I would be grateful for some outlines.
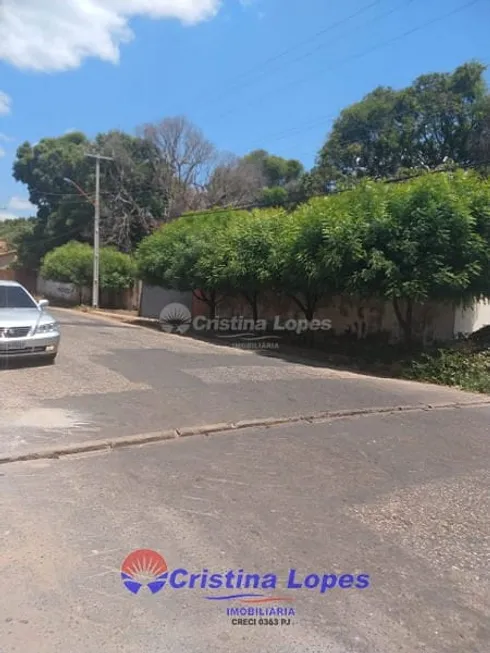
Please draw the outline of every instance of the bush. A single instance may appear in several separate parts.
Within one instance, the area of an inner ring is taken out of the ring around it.
[[[71,242],[63,246],[55,249],[47,253],[43,260],[40,272],[43,278],[59,282],[73,284],[78,290],[80,303],[82,303],[82,296],[83,288],[91,285],[93,277],[93,253],[92,249],[88,244],[84,244],[77,242]]]
[[[120,252],[114,248],[105,247],[100,249],[100,287],[104,289],[117,290],[124,290],[131,287],[134,282],[136,274],[136,266],[134,260],[127,254]]]
[[[475,174],[460,171],[453,174],[427,175],[399,184],[366,181],[348,192],[312,199],[292,212],[279,209],[263,209],[252,212],[234,211],[213,211],[197,216],[184,216],[144,240],[138,251],[139,274],[146,282],[182,290],[198,291],[213,313],[219,295],[243,293],[257,314],[257,294],[274,290],[292,298],[308,319],[313,319],[320,300],[337,295],[372,297],[391,302],[406,344],[412,346],[420,338],[416,328],[416,305],[431,302],[468,303],[490,295],[490,183]]]
[[[70,283],[76,286],[79,292],[80,304],[82,300],[82,288],[91,286],[93,282],[93,248],[89,245],[74,241],[53,250],[46,255],[43,261],[41,269],[41,277],[60,282]],[[100,251],[100,289],[122,290],[131,287],[135,278],[135,265],[130,256],[109,247],[103,247]]]
[[[440,349],[433,353],[423,353],[419,359],[412,362],[404,372],[403,376],[410,379],[429,382],[444,385],[457,386],[465,390],[486,393],[490,393],[490,351],[476,352],[452,349]]]
[[[249,214],[243,211],[219,211],[204,213],[199,216],[184,216],[164,226],[159,230],[143,240],[138,249],[136,257],[139,277],[147,283],[184,291],[191,291],[202,301],[208,304],[211,316],[215,315],[217,305],[221,296],[228,290],[229,270],[228,264],[230,247],[229,226],[244,221]]]

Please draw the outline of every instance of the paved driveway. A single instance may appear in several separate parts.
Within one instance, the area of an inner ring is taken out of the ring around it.
[[[33,451],[54,442],[62,444],[190,424],[344,409],[411,406],[420,410],[368,414],[264,428],[249,428],[140,446],[0,465],[0,569],[3,591],[0,596],[0,651],[30,653],[277,653],[488,653],[490,638],[489,514],[490,407],[469,405],[476,397],[441,388],[352,376],[213,347],[204,344],[63,312],[64,337],[59,366],[0,371],[0,433],[3,451]],[[120,566],[130,550],[150,548],[162,553],[171,571],[183,567],[190,572],[276,574],[277,585],[266,593],[276,601],[258,605],[204,598],[223,595],[223,590],[165,588],[153,596],[146,590],[133,596],[121,583]],[[226,609],[291,607],[295,613],[290,625],[236,625]],[[307,576],[369,575],[369,588],[287,588],[290,569],[295,569],[295,582],[303,584]],[[422,409],[426,404],[446,404],[446,408]]]

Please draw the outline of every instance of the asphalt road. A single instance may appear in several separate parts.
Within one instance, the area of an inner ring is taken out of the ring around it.
[[[0,465],[1,542],[0,651],[30,653],[314,653],[488,653],[490,640],[489,405],[357,416],[315,423],[233,431],[99,453]],[[348,408],[408,406],[473,402],[476,397],[446,389],[349,375],[220,348],[193,341],[61,312],[63,323],[63,346],[57,366],[0,371],[0,437],[3,452],[41,449],[48,442],[75,442],[176,426]],[[121,582],[120,565],[128,553],[137,548],[150,548],[162,553],[170,569],[215,573],[242,569],[247,573],[277,575],[277,586],[267,593],[289,601],[263,606],[287,606],[296,612],[289,625],[234,625],[226,609],[251,606],[237,601],[206,600],[206,595],[223,595],[221,590],[163,588],[158,594],[128,592]],[[290,569],[296,569],[295,583],[309,576],[369,574],[369,588],[285,588]]]
[[[54,311],[62,324],[61,350],[55,367],[0,368],[0,456],[102,438],[115,438],[173,428],[283,416],[308,415],[331,410],[349,410],[409,406],[481,400],[480,396],[434,386],[362,376],[241,351],[93,317],[70,311]]]

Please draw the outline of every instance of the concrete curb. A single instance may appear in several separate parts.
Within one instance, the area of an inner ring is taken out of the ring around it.
[[[370,415],[383,415],[410,412],[420,412],[438,410],[473,408],[490,406],[490,400],[420,405],[327,411],[308,415],[298,415],[294,416],[261,418],[225,423],[220,423],[189,427],[125,436],[118,438],[95,440],[28,452],[0,456],[0,465],[18,462],[41,460],[57,459],[71,455],[102,451],[110,451],[123,448],[148,444],[200,435],[208,436],[220,433],[256,428],[270,428],[276,426],[301,423],[310,424],[320,423],[325,421]]]
[[[93,318],[110,322],[117,322],[126,326],[143,329],[154,328],[155,320],[136,316],[132,316],[109,312],[102,310],[92,310],[84,311],[77,308],[54,306],[54,304],[51,308],[56,311],[60,311],[81,317]]]

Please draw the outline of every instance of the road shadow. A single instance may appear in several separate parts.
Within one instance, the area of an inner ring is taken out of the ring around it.
[[[342,354],[338,354],[316,350],[305,349],[300,347],[285,346],[280,347],[276,350],[259,350],[255,352],[259,356],[267,358],[280,359],[291,364],[306,365],[311,367],[329,369],[357,374],[365,376],[372,376],[396,378],[401,376],[401,364],[391,364],[360,361]]]
[[[434,343],[424,346],[418,342],[408,346],[402,343],[388,343],[384,334],[376,334],[360,339],[353,334],[334,335],[319,342],[312,339],[310,334],[287,338],[281,337],[276,343],[278,348],[271,348],[257,343],[256,347],[249,341],[239,342],[221,338],[213,332],[194,331],[191,327],[184,335],[174,331],[173,335],[216,346],[235,353],[237,349],[248,351],[263,358],[279,359],[291,364],[327,369],[370,377],[416,380],[411,372],[414,366],[432,356],[437,357],[440,350],[445,351],[461,348],[471,353],[490,349],[490,326],[472,335],[469,340],[447,343]],[[159,320],[134,316],[125,318],[124,323],[132,325],[141,326],[155,331],[162,332]]]
[[[53,365],[53,361],[40,358],[30,357],[25,359],[21,358],[9,359],[0,358],[0,373],[2,372],[9,371],[14,369],[18,369],[39,368],[49,367]]]
[[[377,357],[377,348],[369,349],[369,344],[365,346],[365,356],[345,353],[349,345],[344,342],[336,352],[333,344],[329,350],[296,344],[292,344],[285,342],[277,342],[277,348],[270,348],[257,346],[257,348],[250,347],[248,343],[231,342],[209,334],[204,335],[200,332],[189,331],[180,337],[208,343],[234,351],[238,349],[247,351],[264,358],[280,359],[291,364],[321,368],[353,373],[366,376],[374,376],[390,378],[398,378],[402,376],[402,369],[412,358],[417,356],[417,352],[409,352],[405,349],[393,348],[387,356],[384,350],[385,358]],[[151,327],[160,330],[158,322]],[[363,349],[358,346],[352,346],[353,350]]]
[[[407,362],[407,351],[394,347],[379,346],[379,344],[373,346],[368,343],[361,344],[356,340],[339,339],[338,351],[335,350],[336,340],[328,344],[328,351],[308,343],[306,347],[299,337],[296,342],[277,341],[278,349],[258,348],[252,348],[245,342],[241,343],[222,338],[210,332],[195,331],[191,329],[182,334],[175,331],[172,335],[214,345],[234,352],[238,349],[245,350],[265,358],[281,359],[289,363],[320,368],[326,368],[368,376],[395,377],[400,377],[403,364]],[[162,329],[158,319],[135,317],[123,318],[126,325],[141,326],[161,333]],[[377,356],[381,351],[383,355]]]

